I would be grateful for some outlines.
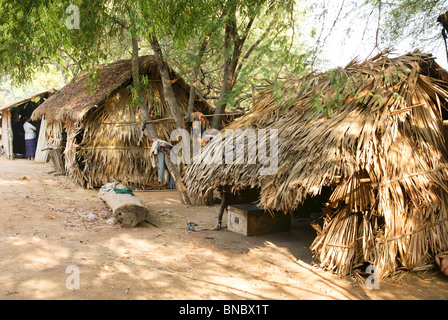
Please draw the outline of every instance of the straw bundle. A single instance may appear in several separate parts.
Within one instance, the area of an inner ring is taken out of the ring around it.
[[[398,267],[410,270],[421,268],[430,262],[434,253],[448,249],[448,202],[448,156],[443,118],[448,97],[447,74],[430,56],[417,51],[397,58],[389,58],[386,52],[362,63],[354,61],[345,67],[318,74],[313,74],[301,79],[290,78],[278,92],[274,87],[260,95],[253,110],[227,128],[277,129],[279,133],[278,169],[273,175],[260,175],[263,164],[247,164],[209,165],[197,158],[187,169],[184,179],[191,193],[195,194],[226,185],[235,190],[251,187],[260,187],[260,206],[290,213],[308,197],[318,195],[324,186],[331,186],[334,190],[329,200],[328,213],[311,248],[323,267],[345,275],[364,261],[374,264],[382,277],[392,274]],[[225,146],[226,139],[215,139],[205,147],[204,154],[209,155]],[[235,131],[228,136],[236,139],[239,134]]]

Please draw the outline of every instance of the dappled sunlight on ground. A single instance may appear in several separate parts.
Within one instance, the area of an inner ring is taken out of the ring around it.
[[[313,299],[448,299],[448,282],[438,272],[424,277],[411,277],[404,283],[381,283],[381,290],[370,290],[353,278],[342,278],[312,266],[312,258],[309,246],[314,237],[314,231],[303,221],[294,221],[291,231],[254,237],[246,237],[228,230],[193,232],[187,229],[187,222],[196,221],[199,228],[213,228],[216,222],[218,207],[197,207],[181,205],[176,191],[150,192],[137,193],[151,210],[151,222],[128,230],[105,222],[111,213],[97,196],[97,191],[80,189],[68,182],[65,177],[53,177],[45,172],[51,171],[49,165],[22,161],[7,161],[0,158],[0,193],[2,200],[0,219],[0,299],[189,299],[200,300],[223,299],[261,299],[265,300],[284,299],[292,300]],[[73,290],[67,287],[66,281],[72,273],[66,271],[70,265],[79,268],[79,289]],[[95,220],[85,219],[90,214]]]

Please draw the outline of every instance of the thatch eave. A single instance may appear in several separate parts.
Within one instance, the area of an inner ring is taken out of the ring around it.
[[[448,73],[435,63],[431,56],[415,52],[398,58],[389,58],[384,54],[362,63],[351,63],[344,69],[338,67],[338,72],[363,74],[365,83],[356,84],[364,102],[344,100],[348,105],[335,110],[333,114],[326,116],[321,116],[309,102],[315,92],[319,92],[320,88],[329,86],[325,81],[328,73],[313,74],[303,79],[293,79],[287,83],[287,93],[276,99],[272,91],[261,93],[253,110],[230,125],[227,129],[279,129],[279,170],[273,177],[259,176],[260,165],[246,166],[242,172],[241,166],[229,164],[216,166],[214,170],[209,170],[206,164],[195,161],[187,169],[184,180],[192,194],[199,194],[217,187],[227,185],[233,189],[243,185],[254,185],[262,189],[261,204],[268,208],[275,202],[280,210],[292,210],[308,195],[315,195],[321,186],[332,183],[336,175],[330,176],[328,172],[342,171],[347,175],[352,175],[361,168],[367,166],[370,160],[360,161],[359,155],[366,157],[367,149],[357,150],[357,139],[363,134],[365,148],[370,148],[368,138],[389,128],[381,123],[389,119],[389,112],[401,113],[395,108],[401,108],[395,97],[394,89],[384,89],[381,82],[388,76],[380,77],[381,68],[393,75],[398,67],[415,68],[409,72],[422,77],[417,79],[429,79],[431,75],[438,77],[424,84],[432,99],[439,99],[445,106],[448,95]],[[288,190],[293,194],[283,195],[280,191],[275,194],[283,200],[267,201],[265,196],[271,193],[274,185],[281,186],[284,191]],[[218,141],[212,141],[202,152],[206,154],[215,148],[223,147]],[[385,106],[379,105],[377,100],[372,97],[381,94],[388,97]],[[334,157],[330,157],[328,150],[333,144],[346,153],[337,155],[340,150],[334,150]],[[298,93],[300,87],[305,81],[311,89],[305,94]],[[409,99],[408,107],[413,108],[411,96],[406,96],[407,92],[403,91],[403,96]],[[311,183],[307,177],[306,170],[314,175],[315,181]],[[292,163],[290,158],[299,154],[304,158]],[[327,168],[318,176],[319,169],[311,170],[314,166]],[[445,155],[447,146],[437,145],[441,152]],[[329,158],[325,160],[318,156],[327,152]],[[436,120],[437,130],[442,130],[440,120]],[[306,150],[316,148],[321,153],[311,153]],[[301,196],[296,199],[294,195],[299,188]],[[293,91],[292,97],[288,96],[291,87]],[[340,161],[333,161],[335,156],[340,157]],[[303,178],[294,178],[294,172]],[[204,176],[205,171],[214,173]],[[270,192],[266,190],[268,184]]]
[[[40,92],[29,95],[28,96],[12,102],[5,104],[0,106],[0,112],[17,106],[37,98],[44,97],[49,97],[55,94],[58,91],[55,89],[48,89],[50,90],[45,90]]]

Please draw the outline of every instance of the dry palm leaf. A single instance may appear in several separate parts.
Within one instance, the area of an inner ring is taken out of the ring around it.
[[[382,276],[393,275],[399,268],[414,270],[427,265],[432,253],[448,250],[447,222],[448,192],[448,153],[442,114],[448,102],[448,74],[430,56],[417,51],[397,58],[389,58],[386,52],[364,62],[353,61],[345,69],[339,68],[323,73],[314,73],[300,79],[292,78],[285,81],[282,94],[271,88],[259,95],[253,110],[230,125],[228,129],[276,129],[279,133],[278,170],[273,175],[260,175],[261,163],[243,165],[234,163],[211,166],[196,159],[186,170],[184,180],[191,194],[198,194],[223,186],[236,190],[250,186],[260,189],[260,206],[290,213],[308,197],[318,195],[324,186],[334,186],[334,192],[329,200],[333,213],[324,224],[312,246],[313,253],[321,260],[322,266],[339,273],[347,273],[363,261],[375,264]],[[224,139],[215,139],[202,151],[207,155],[225,146]]]

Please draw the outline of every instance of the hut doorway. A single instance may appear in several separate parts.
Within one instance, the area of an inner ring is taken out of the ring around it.
[[[14,158],[25,158],[25,136],[24,132],[23,125],[26,119],[31,117],[32,112],[37,108],[39,104],[32,101],[29,101],[25,103],[11,109],[11,124],[13,141],[12,145],[13,149]],[[41,119],[36,121],[29,122],[36,127],[36,140],[39,134],[41,123]]]
[[[0,106],[1,118],[2,125],[1,132],[1,143],[0,148],[5,156],[8,160],[25,157],[26,152],[25,143],[25,135],[23,125],[26,119],[31,117],[32,113],[50,96],[54,94],[55,90],[52,89],[32,95],[22,99]],[[45,121],[41,120],[31,121],[31,124],[36,127],[36,138],[37,142],[36,151],[36,161],[41,154],[40,150],[45,142],[41,137],[45,138],[45,135],[40,133],[45,133]],[[41,147],[39,144],[41,141]]]
[[[318,219],[324,215],[324,209],[333,191],[331,187],[327,186],[323,186],[321,191],[319,195],[314,196],[310,196],[305,199],[305,201],[296,208],[293,213],[293,217],[298,218],[309,218],[313,220]]]
[[[303,203],[298,206],[295,210],[290,213],[293,218],[304,218],[314,220],[318,220],[325,215],[324,209],[334,191],[331,186],[323,186],[319,195],[307,197]],[[226,187],[222,187],[219,192],[221,200],[221,207],[218,216],[218,225],[220,226],[222,222],[223,213],[229,205],[240,204],[257,203],[260,196],[260,188],[248,188],[237,191],[233,193],[228,191]]]

